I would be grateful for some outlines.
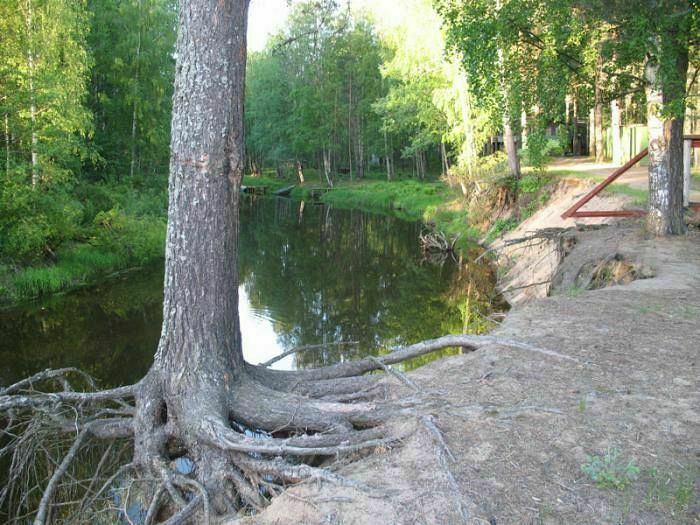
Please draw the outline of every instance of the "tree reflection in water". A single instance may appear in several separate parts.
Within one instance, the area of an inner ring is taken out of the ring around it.
[[[392,217],[351,210],[341,210],[283,199],[246,197],[241,213],[241,297],[250,303],[241,307],[243,315],[256,316],[255,333],[244,333],[245,357],[255,363],[295,346],[358,340],[358,345],[330,346],[305,352],[287,360],[290,365],[301,367],[322,366],[449,333],[483,331],[493,289],[493,274],[487,266],[446,261],[442,266],[423,262],[417,239],[421,226]],[[107,386],[131,383],[141,377],[149,367],[158,341],[162,311],[162,267],[128,274],[91,289],[49,298],[0,312],[0,358],[5,365],[0,369],[0,384],[7,384],[48,367],[77,366],[98,378]],[[420,361],[407,364],[407,369],[416,366]],[[258,345],[275,348],[254,348]]]
[[[294,362],[299,368],[315,367],[386,351],[394,347],[449,333],[460,333],[466,328],[471,332],[482,332],[487,326],[484,317],[490,309],[494,275],[489,267],[448,260],[444,265],[433,265],[423,260],[418,241],[419,225],[388,216],[316,206],[283,199],[273,200],[252,197],[242,211],[241,254],[241,282],[252,305],[274,320],[276,333],[283,349],[299,346],[357,340],[360,345],[333,345],[300,353]]]

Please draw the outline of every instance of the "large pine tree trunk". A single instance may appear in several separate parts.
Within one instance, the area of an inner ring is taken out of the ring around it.
[[[227,461],[215,466],[219,454],[201,443],[198,437],[203,415],[227,420],[230,395],[243,367],[238,312],[238,265],[237,260],[239,193],[244,162],[243,105],[248,0],[205,0],[181,4],[172,124],[168,222],[166,246],[165,290],[162,332],[154,363],[143,383],[143,392],[139,399],[135,427],[135,459],[139,465],[152,466],[174,435],[201,470],[200,479],[209,483],[222,482],[222,477],[211,472],[214,468],[227,469]]]

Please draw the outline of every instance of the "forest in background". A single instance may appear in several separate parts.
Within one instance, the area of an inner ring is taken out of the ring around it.
[[[367,179],[434,181],[439,177],[465,199],[512,199],[533,180],[521,177],[521,162],[541,171],[549,154],[589,153],[601,161],[606,150],[620,151],[619,143],[605,144],[605,126],[619,137],[622,125],[646,122],[648,91],[663,92],[664,117],[680,116],[693,108],[696,94],[698,14],[696,2],[671,1],[661,12],[644,2],[444,0],[405,0],[398,11],[394,2],[338,2],[331,0],[294,1],[288,24],[263,51],[249,54],[245,116],[249,173],[331,185]],[[162,257],[165,227],[170,120],[177,7],[176,0],[0,0],[0,112],[4,158],[0,194],[0,294],[29,296],[60,290],[92,275],[145,264]]]

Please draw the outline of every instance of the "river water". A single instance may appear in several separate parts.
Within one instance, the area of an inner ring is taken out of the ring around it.
[[[483,328],[483,317],[491,301],[494,277],[488,267],[462,263],[447,258],[441,262],[424,261],[417,239],[422,225],[393,217],[352,210],[343,210],[285,199],[247,196],[242,201],[240,255],[240,309],[244,356],[249,362],[259,363],[295,346],[345,342],[289,356],[274,366],[287,369],[320,366],[367,355],[443,334]],[[163,266],[125,274],[93,288],[48,298],[0,312],[0,386],[46,368],[76,366],[95,376],[105,387],[137,381],[148,369],[158,341],[161,323]]]

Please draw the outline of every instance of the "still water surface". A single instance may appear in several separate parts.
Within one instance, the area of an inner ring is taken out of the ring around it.
[[[344,341],[358,344],[328,347],[287,357],[274,366],[286,369],[327,365],[464,329],[466,312],[481,300],[487,302],[492,288],[490,271],[484,267],[460,265],[449,259],[440,265],[424,261],[417,240],[421,225],[396,218],[351,210],[342,210],[284,199],[244,197],[241,213],[240,270],[240,309],[244,356],[249,362],[259,363],[295,346]],[[150,364],[158,341],[161,323],[163,267],[128,274],[91,289],[53,297],[0,312],[0,386],[48,367],[77,366],[96,376],[106,386],[132,383],[144,375]]]

